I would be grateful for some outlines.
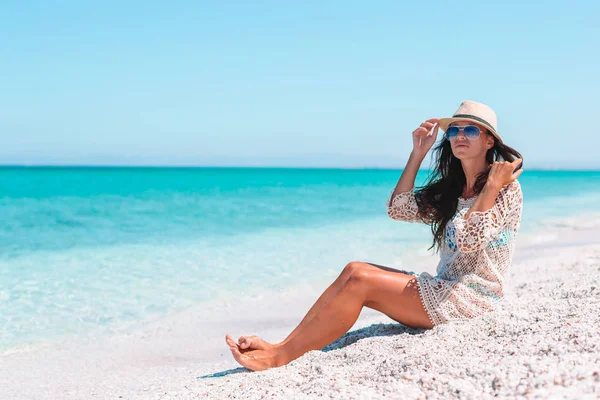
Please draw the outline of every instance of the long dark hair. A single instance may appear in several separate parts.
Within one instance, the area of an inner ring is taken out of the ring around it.
[[[454,156],[449,139],[445,138],[434,148],[435,156],[435,165],[425,185],[415,190],[415,197],[420,214],[426,217],[431,223],[431,230],[433,234],[433,244],[429,249],[436,247],[438,251],[442,247],[445,227],[457,210],[458,200],[466,183],[466,177],[460,160]],[[494,146],[487,151],[486,160],[488,165],[496,161],[513,161],[517,158],[522,158],[521,154],[513,148],[501,143],[494,136]],[[475,193],[479,195],[485,184],[491,168],[489,168],[477,176],[474,188]],[[522,168],[522,164],[517,169]]]

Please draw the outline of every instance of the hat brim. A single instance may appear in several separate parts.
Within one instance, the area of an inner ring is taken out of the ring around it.
[[[462,121],[466,121],[475,123],[484,127],[494,136],[502,143],[503,143],[502,139],[498,133],[492,127],[482,123],[478,120],[466,117],[459,117],[455,118],[452,117],[448,118],[443,118],[437,121],[440,128],[445,132],[450,124],[454,122]]]

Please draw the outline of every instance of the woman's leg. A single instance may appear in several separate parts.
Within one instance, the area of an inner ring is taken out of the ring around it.
[[[287,337],[283,342],[290,340],[309,321],[313,318],[317,311],[333,297],[337,294],[349,277],[357,267],[358,262],[352,262],[347,264],[340,274],[330,286],[324,291],[311,308],[300,323]],[[244,350],[249,349],[260,349],[264,350],[273,346],[273,345],[256,336],[241,336],[238,341],[240,348]]]
[[[344,335],[355,324],[363,305],[381,311],[397,321],[408,326],[423,328],[433,327],[422,305],[416,284],[416,278],[394,270],[390,271],[368,264],[363,266],[355,265],[353,271],[340,288],[329,301],[323,300],[323,305],[315,304],[312,318],[305,318],[293,336],[267,350],[253,350],[242,354],[236,343],[227,335],[227,341],[236,360],[241,364],[252,370],[261,370],[286,364],[311,350],[320,349]]]
[[[395,269],[380,265],[371,263],[359,262],[355,261],[347,264],[336,279],[322,294],[314,304],[297,327],[292,331],[282,343],[285,343],[292,339],[315,315],[318,311],[334,297],[341,289],[350,276],[357,271],[367,269],[374,269],[376,268],[392,272],[402,272]],[[243,352],[245,349],[260,349],[265,350],[273,345],[263,340],[257,336],[243,336],[239,338],[238,343]]]

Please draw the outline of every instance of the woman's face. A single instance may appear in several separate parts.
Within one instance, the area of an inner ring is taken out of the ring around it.
[[[479,127],[481,131],[480,136],[474,140],[467,139],[462,129],[456,138],[450,141],[452,151],[455,157],[462,160],[469,159],[476,159],[482,157],[485,161],[485,156],[488,150],[494,146],[494,138],[483,125],[468,121],[457,121],[450,124],[449,126],[458,126],[463,127],[469,125],[475,125]]]

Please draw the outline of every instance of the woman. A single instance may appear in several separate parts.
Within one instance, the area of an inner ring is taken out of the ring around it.
[[[504,287],[513,254],[515,236],[519,228],[522,210],[522,195],[518,177],[521,173],[521,154],[505,145],[497,132],[496,114],[488,105],[465,100],[451,118],[426,120],[413,133],[413,150],[387,205],[388,215],[395,220],[430,224],[433,235],[433,245],[441,254],[435,277],[427,273],[416,274],[369,263],[350,262],[319,298],[295,330],[283,342],[273,345],[255,336],[242,336],[237,344],[228,334],[226,340],[234,357],[240,364],[251,370],[261,370],[284,365],[311,350],[321,349],[344,335],[355,323],[363,306],[375,309],[409,327],[430,329],[437,325],[453,321],[464,321],[494,310],[504,295]],[[424,188],[414,189],[415,178],[422,161],[435,142],[439,127],[446,133],[436,148],[436,167]]]

